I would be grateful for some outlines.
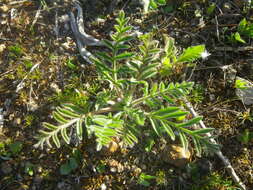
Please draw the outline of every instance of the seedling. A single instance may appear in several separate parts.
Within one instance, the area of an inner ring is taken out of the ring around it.
[[[204,46],[202,45],[187,48],[182,54],[176,57],[170,54],[174,51],[170,40],[166,40],[166,48],[158,48],[159,43],[152,38],[152,34],[146,34],[140,37],[139,51],[134,52],[130,52],[128,42],[134,38],[130,34],[131,26],[127,25],[129,18],[126,18],[124,12],[121,11],[118,18],[115,27],[116,32],[111,35],[111,41],[105,39],[104,43],[110,51],[100,52],[97,54],[97,58],[92,58],[98,73],[98,78],[105,86],[96,95],[93,101],[86,101],[84,106],[80,106],[68,103],[56,108],[53,117],[59,124],[44,123],[45,130],[41,130],[38,143],[34,146],[43,148],[44,144],[52,147],[51,141],[59,148],[61,145],[59,137],[60,135],[68,145],[71,141],[70,132],[74,131],[80,143],[84,136],[84,130],[88,138],[95,136],[97,143],[97,151],[103,147],[109,145],[113,138],[117,137],[121,139],[126,146],[132,147],[139,142],[139,139],[144,130],[149,130],[154,132],[157,137],[167,136],[173,140],[179,138],[184,148],[188,147],[188,137],[192,138],[198,153],[200,153],[203,147],[215,149],[220,147],[210,142],[209,138],[203,135],[214,130],[211,128],[192,131],[187,127],[196,124],[203,118],[198,117],[188,120],[180,120],[180,118],[188,115],[188,112],[181,108],[180,99],[188,96],[193,86],[193,82],[171,83],[157,80],[158,71],[161,65],[161,60],[168,59],[174,59],[176,63],[181,63],[191,62],[200,57],[204,50]]]
[[[237,140],[244,144],[248,144],[253,138],[253,132],[251,132],[247,129],[245,129],[243,133],[237,136]]]

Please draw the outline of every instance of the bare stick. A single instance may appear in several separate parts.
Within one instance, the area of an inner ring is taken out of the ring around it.
[[[225,166],[225,167],[227,171],[230,175],[232,177],[233,181],[239,185],[242,190],[246,190],[247,189],[243,182],[241,180],[237,175],[229,160],[223,154],[220,150],[219,150],[214,153],[222,160],[222,161]],[[197,117],[198,115],[194,109],[190,102],[186,101],[185,100],[186,106],[194,117]],[[201,128],[206,128],[206,127],[203,121],[200,121],[199,124]],[[215,144],[217,144],[217,143],[212,137],[210,140],[210,141]],[[209,137],[211,137],[211,135],[210,133],[205,134]]]

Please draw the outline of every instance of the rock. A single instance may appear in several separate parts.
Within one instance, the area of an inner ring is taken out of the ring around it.
[[[236,86],[235,84],[236,90],[236,94],[239,99],[244,103],[242,104],[248,105],[252,105],[253,103],[253,83],[245,79],[238,77],[236,77]]]
[[[0,47],[0,53],[4,51],[6,47],[5,44],[1,44]]]
[[[10,8],[6,5],[2,5],[1,7],[0,5],[0,10],[3,12],[7,12],[9,9]]]
[[[3,162],[0,167],[1,172],[6,175],[11,173],[12,172],[12,168],[11,165],[5,162]]]
[[[188,149],[186,150],[182,147],[178,145],[168,145],[163,149],[162,156],[163,161],[173,165],[181,168],[185,166],[186,164],[190,162],[191,154],[189,150]]]
[[[108,161],[108,165],[110,166],[110,171],[113,172],[119,172],[119,173],[123,172],[125,168],[124,167],[121,163],[116,160],[112,159]]]
[[[117,142],[113,141],[111,141],[109,145],[108,150],[111,154],[112,153],[116,152],[119,148],[119,146]]]

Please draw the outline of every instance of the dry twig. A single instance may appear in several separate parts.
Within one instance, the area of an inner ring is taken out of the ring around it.
[[[221,159],[221,160],[225,166],[225,167],[227,171],[230,175],[232,177],[233,181],[239,185],[242,190],[246,190],[247,189],[243,182],[241,180],[237,175],[229,160],[223,154],[220,150],[219,150],[214,153]],[[187,107],[191,113],[194,117],[197,117],[198,115],[194,109],[190,102],[186,101],[185,102],[185,103]],[[201,128],[206,128],[206,127],[203,121],[199,121],[201,122],[199,124]],[[212,138],[209,140],[213,143],[217,144],[217,142]],[[211,137],[211,134],[209,133],[206,134],[208,135],[206,136]]]

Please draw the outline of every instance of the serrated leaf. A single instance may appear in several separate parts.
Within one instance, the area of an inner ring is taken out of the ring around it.
[[[177,62],[191,62],[196,60],[197,59],[201,57],[201,55],[205,50],[205,46],[203,45],[197,45],[199,46],[195,46],[189,47],[178,57]]]

